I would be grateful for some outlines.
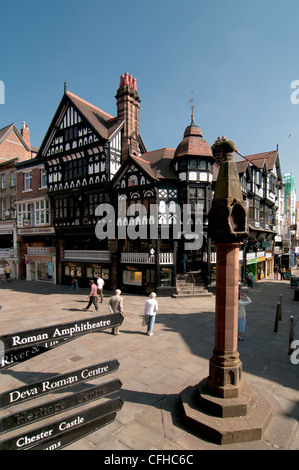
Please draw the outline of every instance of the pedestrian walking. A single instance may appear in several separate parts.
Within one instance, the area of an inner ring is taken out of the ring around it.
[[[245,332],[246,324],[246,309],[245,307],[251,303],[252,303],[251,299],[244,293],[240,293],[242,294],[239,294],[238,307],[238,339],[239,341],[243,341],[243,337],[241,335]]]
[[[286,270],[284,266],[283,266],[280,271],[281,280],[285,280],[285,274]]]
[[[109,313],[113,314],[118,313],[123,314],[124,311],[123,306],[123,298],[119,295],[121,294],[121,290],[117,289],[115,291],[115,295],[111,297],[108,304],[109,312]],[[113,327],[111,333],[115,335],[117,335],[121,334],[119,331],[119,326],[115,326],[117,327]]]
[[[156,314],[158,310],[158,303],[156,299],[156,293],[152,292],[149,299],[145,302],[144,313],[145,317],[147,321],[147,333],[145,333],[149,336],[153,336],[153,329],[156,317]]]
[[[11,269],[9,264],[8,263],[5,267],[5,275],[7,282],[10,282]]]
[[[277,280],[278,280],[278,275],[279,269],[277,265],[275,265],[274,270],[274,279]]]
[[[248,288],[249,286],[252,290],[254,279],[255,281],[255,277],[252,271],[251,271],[247,273],[247,282]]]
[[[97,284],[98,294],[100,295],[101,299],[101,304],[103,301],[103,287],[105,283],[103,279],[102,279],[100,275],[97,275]]]
[[[90,280],[89,282],[90,286],[90,290],[88,300],[89,298],[89,302],[86,308],[82,309],[86,311],[87,311],[92,304],[94,305],[96,311],[98,311],[98,304],[97,291],[97,287],[93,280]]]
[[[70,289],[72,290],[77,289],[75,290],[79,290],[78,285],[78,281],[76,275],[73,275],[71,282],[71,287]]]

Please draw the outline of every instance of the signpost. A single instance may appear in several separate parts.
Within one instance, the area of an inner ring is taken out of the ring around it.
[[[70,409],[81,406],[120,390],[122,384],[120,380],[116,379],[109,382],[94,386],[71,395],[40,405],[6,416],[0,420],[0,432],[1,434],[39,421],[65,412]]]
[[[62,375],[55,376],[43,381],[20,387],[0,394],[0,409],[6,408],[38,397],[67,387],[84,381],[88,381],[108,374],[116,371],[119,367],[119,363],[116,359],[84,368]]]
[[[95,401],[120,390],[122,385],[118,379],[98,385],[84,388],[85,382],[102,377],[118,370],[119,364],[116,358],[108,361],[86,367],[61,375],[54,376],[32,384],[26,385],[4,392],[0,394],[0,409],[11,407],[73,385],[82,384],[82,390],[61,398],[7,415],[0,419],[0,434],[12,432],[12,436],[5,440],[0,441],[0,450],[53,450],[60,449],[98,429],[112,422],[116,416],[116,412],[122,408],[123,402],[120,397],[108,399],[105,403],[86,409],[86,404]],[[120,314],[110,314],[83,320],[0,336],[0,371],[57,347],[88,333],[96,332],[121,325],[124,317]],[[80,410],[74,415],[63,417],[58,421],[48,423],[40,428],[28,431],[16,436],[13,431],[19,428],[41,420],[48,419],[54,416],[85,405],[85,410]]]
[[[32,447],[28,450],[59,450],[74,442],[99,429],[113,422],[116,416],[116,412],[111,414],[107,415],[78,428],[75,428],[63,434],[58,435],[53,439],[46,441],[42,444]]]
[[[75,338],[73,337],[69,339],[68,338],[60,339],[46,343],[30,346],[26,348],[22,348],[15,351],[10,351],[12,350],[5,351],[5,347],[3,343],[0,342],[3,351],[2,354],[0,352],[0,372],[20,363],[24,362],[30,359],[59,346]]]
[[[116,399],[108,401],[94,407],[63,418],[46,426],[22,434],[1,442],[0,445],[0,450],[19,450],[27,448],[40,443],[45,440],[47,440],[72,429],[85,425],[92,421],[120,410],[124,402],[119,398]]]
[[[85,334],[105,330],[103,329],[112,328],[121,325],[124,317],[119,313],[95,317],[85,320],[63,324],[55,325],[48,327],[24,331],[8,335],[0,336],[0,340],[4,345],[6,351],[11,351],[30,346],[44,344],[52,341],[64,339],[71,339]]]

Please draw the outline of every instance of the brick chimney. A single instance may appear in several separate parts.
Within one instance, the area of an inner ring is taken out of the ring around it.
[[[29,149],[31,149],[30,136],[30,132],[29,127],[24,121],[22,124],[21,134],[23,138],[29,147]]]
[[[139,103],[141,102],[137,90],[136,79],[127,73],[126,73],[120,77],[120,84],[115,97],[117,100],[117,117],[122,120],[124,120],[124,126],[122,138],[122,162],[126,159],[129,154],[139,155],[139,144],[138,140],[139,134]]]

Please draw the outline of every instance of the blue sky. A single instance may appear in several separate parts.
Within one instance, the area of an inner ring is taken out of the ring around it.
[[[116,116],[116,93],[121,75],[127,72],[135,77],[141,101],[140,116],[140,131],[148,151],[165,147],[177,148],[191,115],[189,100],[193,95],[195,108],[195,123],[201,127],[205,139],[212,145],[220,134],[234,140],[243,156],[273,150],[279,145],[280,161],[283,173],[291,172],[294,176],[299,200],[299,104],[291,103],[291,93],[299,102],[299,81],[296,89],[291,89],[291,83],[299,79],[298,47],[299,43],[299,0],[205,0],[152,0],[148,2],[133,0],[107,2],[100,0],[54,0],[50,2],[33,0],[0,3],[0,42],[1,46],[0,79],[5,84],[5,103],[0,105],[0,128],[13,122],[20,130],[23,120],[29,124],[32,144],[38,147],[41,143],[62,96],[65,80],[69,90],[109,113]]]

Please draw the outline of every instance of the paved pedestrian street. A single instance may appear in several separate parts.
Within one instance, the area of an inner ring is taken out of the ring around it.
[[[118,369],[105,377],[96,376],[81,386],[77,384],[69,388],[57,390],[5,409],[0,410],[0,419],[14,413],[22,413],[31,406],[42,405],[80,390],[88,391],[92,386],[118,378],[122,382],[121,390],[102,399],[104,403],[116,396],[122,397],[123,405],[112,422],[65,447],[65,450],[187,450],[264,449],[268,450],[289,449],[299,449],[298,419],[299,415],[299,366],[291,362],[289,353],[289,316],[294,315],[295,339],[299,339],[299,303],[294,300],[294,290],[290,288],[289,281],[279,281],[269,278],[255,284],[248,294],[253,302],[247,308],[247,323],[244,341],[238,343],[241,360],[243,364],[243,378],[254,387],[262,391],[274,404],[275,414],[261,441],[224,445],[213,444],[193,434],[185,428],[180,418],[179,393],[190,385],[195,385],[208,375],[210,358],[214,348],[214,327],[215,297],[181,298],[158,298],[159,309],[152,337],[147,336],[142,325],[142,315],[146,296],[122,294],[124,301],[124,321],[120,328],[121,335],[116,336],[108,329],[82,335],[31,359],[1,371],[1,394],[38,382],[84,368],[115,359],[120,363]],[[57,286],[44,283],[14,280],[0,285],[0,336],[9,335],[19,332],[73,322],[82,322],[100,315],[108,315],[108,301],[112,293],[104,291],[104,302],[99,304],[99,312],[81,310],[87,305],[88,287],[72,292],[68,286]],[[282,314],[277,333],[273,332],[277,303],[282,299]],[[20,434],[24,428],[20,428],[18,432],[10,430],[0,436],[2,441],[16,434]],[[43,420],[25,427],[30,430],[43,426]],[[57,420],[57,416],[48,417],[47,423]],[[295,363],[299,356],[295,352],[292,357]],[[90,408],[96,404],[88,403],[83,409]],[[77,411],[72,410],[67,414],[73,414]]]

